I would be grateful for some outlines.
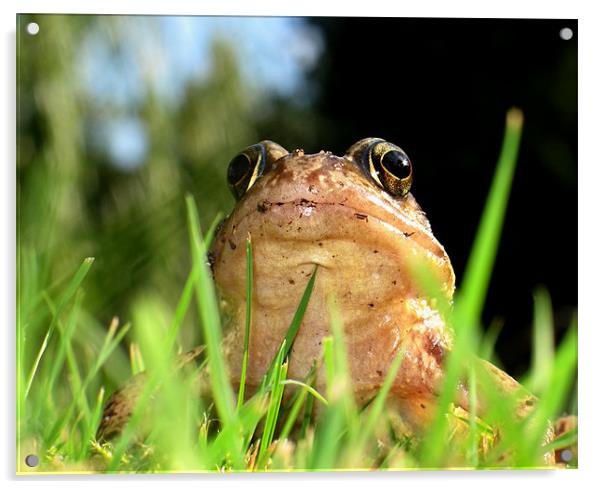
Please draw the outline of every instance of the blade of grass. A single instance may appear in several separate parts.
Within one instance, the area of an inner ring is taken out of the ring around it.
[[[549,443],[544,446],[543,450],[547,452],[548,451],[556,450],[568,447],[577,443],[578,439],[578,428],[575,428],[559,436]]]
[[[537,288],[534,293],[533,347],[532,363],[529,378],[525,380],[524,385],[538,395],[547,389],[552,371],[554,359],[554,335],[553,314],[551,300],[549,295],[543,288]]]
[[[301,389],[293,404],[290,409],[287,417],[279,435],[279,439],[286,439],[289,435],[292,429],[309,391],[308,389]]]
[[[188,310],[192,299],[196,283],[198,279],[197,273],[197,269],[193,267],[193,268],[190,272],[179,300],[176,309],[174,317],[168,329],[165,339],[165,347],[170,349],[175,347],[178,333]]]
[[[313,388],[312,386],[313,380],[312,380],[315,376],[315,371],[317,363],[316,359],[313,359],[310,369],[302,380],[302,383],[309,386]],[[304,389],[297,389],[287,400],[283,408],[289,411],[296,400]]]
[[[315,397],[311,396],[306,396],[307,398],[305,403],[305,407],[303,415],[303,418],[299,432],[299,439],[305,439],[309,429],[311,422],[311,418],[314,406]]]
[[[60,299],[56,311],[51,322],[34,361],[27,379],[25,388],[24,397],[27,398],[40,363],[55,328],[56,322],[64,307],[75,293],[91,268],[94,258],[89,257],[84,260],[68,285],[66,290]]]
[[[359,434],[354,443],[354,447],[359,453],[363,452],[365,446],[370,436],[372,436],[376,427],[377,422],[382,415],[386,400],[390,390],[396,377],[404,357],[404,351],[400,350],[395,356],[390,366],[381,388],[372,402],[371,402],[368,414],[364,422],[362,422],[362,429]]]
[[[206,260],[207,251],[202,240],[198,215],[192,195],[187,195],[186,200],[189,232],[191,252],[193,256],[193,267],[197,270],[196,295],[209,360],[210,378],[215,404],[222,422],[226,425],[235,421],[235,408],[229,380],[228,370],[221,353],[221,324],[214,285]]]
[[[315,389],[311,386],[303,382],[297,380],[291,379],[281,380],[281,385],[295,385],[301,387],[308,392],[325,405],[328,405],[328,401]]]
[[[336,389],[339,397],[335,399],[329,399],[338,401],[342,404],[350,439],[355,439],[360,431],[359,418],[357,415],[357,409],[353,392],[351,375],[349,365],[343,324],[340,311],[334,294],[329,293],[328,298],[328,305],[330,320],[330,324],[333,340],[333,352],[334,370],[333,374],[335,381],[339,383]]]
[[[288,329],[283,343],[285,349],[283,355],[283,360],[287,357],[293,345],[307,308],[312,294],[316,278],[318,266],[316,265],[310,279],[307,284],[301,299]],[[273,376],[275,369],[279,365],[277,362],[278,353],[272,361],[268,370],[264,376],[259,390],[261,391],[267,388],[270,388],[270,381]]]
[[[294,399],[288,415],[280,434],[280,438],[287,438],[294,424],[308,394],[308,390],[302,388]],[[306,377],[304,384],[312,388],[315,382],[317,373],[317,362],[314,360],[312,367]],[[300,438],[304,438],[304,430],[303,426],[300,432],[301,434]],[[310,396],[312,403],[315,396]]]
[[[271,388],[269,403],[259,449],[256,466],[259,468],[265,468],[267,464],[270,453],[270,446],[272,442],[275,429],[281,404],[282,397],[284,390],[284,385],[280,382],[285,379],[287,374],[288,366],[287,362],[282,363],[284,359],[284,352],[286,348],[286,339],[282,345],[276,358],[276,366],[273,380],[270,382]]]
[[[149,427],[148,443],[155,446],[156,455],[165,460],[165,469],[178,471],[194,463],[192,459],[195,443],[195,428],[191,418],[191,410],[196,402],[191,394],[194,390],[195,369],[183,367],[175,368],[176,360],[175,352],[170,348],[164,348],[164,338],[156,334],[168,321],[163,307],[153,300],[139,302],[133,311],[134,333],[145,363],[148,367],[147,374],[161,378],[161,384],[147,411],[144,428]]]
[[[145,365],[140,348],[136,342],[131,342],[129,346],[130,360],[131,375],[134,376],[140,373],[145,371]]]
[[[304,316],[312,294],[317,274],[318,267],[316,265],[302,296],[301,300],[289,327],[284,341],[285,347],[284,354],[284,358],[287,357],[294,343],[294,341]]]
[[[166,336],[166,347],[171,349],[175,345],[177,336],[191,301],[196,283],[198,279],[197,275],[198,269],[194,266],[190,272],[176,309],[176,313],[171,323]],[[218,226],[223,219],[223,212],[217,214],[212,223],[204,238],[205,247],[208,248],[212,241],[216,230]]]
[[[224,430],[233,424],[236,429],[228,430],[231,435],[229,442],[231,449],[232,464],[235,469],[242,470],[245,466],[243,447],[245,442],[235,408],[235,399],[227,366],[221,350],[221,322],[217,298],[212,275],[207,262],[207,251],[203,241],[196,207],[192,195],[186,195],[188,226],[193,265],[197,269],[196,294],[197,304],[207,352],[211,389],[217,412]]]
[[[251,319],[252,311],[252,298],[253,276],[252,247],[250,234],[246,240],[246,303],[245,328],[242,365],[241,370],[237,407],[239,411],[244,401],[247,365]]]
[[[95,436],[96,430],[99,424],[102,415],[105,398],[105,391],[104,387],[101,387],[96,398],[96,402],[87,426],[87,435],[86,439],[92,444],[95,440]],[[80,458],[84,458],[87,453],[87,446],[83,446],[80,454]]]
[[[478,401],[477,396],[477,382],[475,369],[472,366],[468,371],[469,408],[469,426],[467,464],[470,466],[474,467],[478,466],[479,461],[478,456],[478,448],[479,434],[477,424],[477,405]]]
[[[207,249],[211,246],[216,230],[223,220],[224,216],[223,212],[218,212],[209,227],[203,239],[205,247]]]
[[[44,397],[49,397],[50,393],[54,392],[54,385],[59,373],[63,367],[65,362],[65,358],[69,352],[73,355],[71,344],[71,342],[83,298],[83,293],[79,289],[76,294],[73,306],[66,325],[63,325],[62,321],[58,318],[56,326],[60,333],[59,349],[54,355],[51,370],[44,387]],[[44,293],[47,305],[52,314],[56,315],[57,309],[48,295]],[[82,384],[78,381],[79,375],[76,365],[72,365],[71,376],[75,374],[74,383]],[[75,361],[74,356],[71,360]]]
[[[324,363],[327,382],[327,396],[329,400],[329,404],[324,414],[319,421],[316,429],[316,433],[308,464],[310,470],[323,470],[336,468],[336,462],[345,428],[345,407],[340,398],[341,393],[336,391],[341,387],[336,375],[337,371],[333,341],[333,336],[323,338]]]
[[[441,467],[446,447],[440,442],[447,428],[446,414],[455,396],[456,387],[462,373],[467,368],[466,361],[475,350],[478,336],[478,326],[496,252],[517,158],[523,122],[522,111],[512,108],[507,114],[505,132],[501,150],[492,184],[479,225],[461,286],[456,295],[456,306],[453,312],[453,323],[456,333],[454,348],[448,356],[445,365],[446,374],[439,398],[439,404],[435,418],[421,445],[419,458],[426,467]]]
[[[481,340],[480,349],[480,357],[485,360],[490,361],[493,359],[494,353],[494,348],[503,325],[501,321],[493,321],[489,328],[483,335]]]

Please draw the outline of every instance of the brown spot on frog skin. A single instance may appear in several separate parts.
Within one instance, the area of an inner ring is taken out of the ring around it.
[[[258,212],[263,213],[267,212],[271,205],[268,201],[263,201],[257,204],[257,208]]]
[[[445,351],[441,344],[441,337],[429,331],[425,336],[425,344],[424,348],[435,360],[439,366],[442,366],[445,353]]]
[[[210,250],[207,254],[207,260],[210,266],[212,273],[214,272],[214,266],[216,262],[216,257],[215,252],[211,251]]]

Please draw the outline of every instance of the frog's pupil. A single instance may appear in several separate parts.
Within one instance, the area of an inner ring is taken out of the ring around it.
[[[239,154],[229,164],[227,177],[228,181],[231,185],[236,185],[249,173],[250,167],[250,162],[247,156],[243,154]]]
[[[389,151],[381,158],[381,165],[391,174],[400,179],[407,179],[411,174],[411,164],[409,158],[403,153],[399,151]]]

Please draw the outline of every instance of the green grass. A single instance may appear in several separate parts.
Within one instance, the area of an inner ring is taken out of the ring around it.
[[[323,354],[315,363],[323,366],[327,385],[323,393],[316,388],[317,365],[304,379],[288,379],[288,357],[320,271],[314,270],[279,350],[256,393],[246,391],[245,384],[252,311],[247,299],[243,360],[238,393],[233,390],[221,346],[222,333],[217,298],[206,256],[219,216],[203,238],[193,197],[186,198],[192,268],[177,303],[171,306],[151,298],[140,298],[133,309],[131,326],[113,319],[108,327],[95,320],[85,311],[85,285],[93,260],[86,258],[71,278],[46,289],[40,287],[40,263],[34,249],[18,249],[17,372],[18,472],[79,472],[83,471],[130,472],[369,469],[539,467],[545,449],[567,447],[576,442],[576,431],[568,433],[545,448],[542,441],[549,423],[574,406],[577,348],[576,319],[555,350],[552,304],[544,289],[534,291],[533,362],[522,381],[540,400],[534,413],[522,421],[512,421],[513,399],[489,387],[489,374],[476,359],[491,358],[499,328],[495,324],[484,330],[481,314],[496,253],[520,143],[522,113],[510,111],[501,154],[463,281],[457,292],[453,308],[446,308],[440,296],[438,303],[455,332],[454,349],[446,361],[446,374],[433,423],[421,436],[407,432],[400,417],[385,402],[404,352],[395,357],[378,395],[366,406],[356,405],[336,297],[330,298],[331,335],[323,340]],[[109,443],[99,443],[95,437],[109,386],[114,386],[144,369],[145,375],[133,413],[121,436]],[[198,367],[178,368],[179,339],[186,315],[196,314],[206,349]],[[468,413],[453,405],[455,387],[463,378],[469,387],[484,386],[470,396]],[[252,244],[250,238],[246,241],[246,299],[253,297]],[[416,273],[425,289],[437,299],[437,283],[418,267]],[[29,452],[40,455],[40,468],[28,469],[22,461]],[[488,407],[486,417],[476,418],[475,406],[484,401]]]

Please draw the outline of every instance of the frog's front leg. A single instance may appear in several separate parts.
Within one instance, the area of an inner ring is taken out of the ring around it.
[[[493,390],[496,397],[502,396],[510,401],[513,419],[508,419],[505,423],[518,423],[525,422],[524,429],[529,433],[533,428],[533,423],[527,419],[537,408],[538,399],[521,384],[508,374],[488,361],[475,357],[473,366],[476,370],[476,380],[477,400],[476,413],[478,417],[486,421],[490,421],[490,407],[486,401],[487,397],[480,394]],[[455,402],[468,412],[470,408],[469,400],[470,394],[465,382],[460,382]],[[554,439],[554,430],[552,424],[548,422],[546,430],[541,441],[542,445],[546,445]],[[554,452],[545,452],[542,460],[545,465],[552,465],[554,461]],[[504,436],[504,425],[495,427],[500,433],[500,437]],[[500,422],[493,420],[494,425]]]
[[[447,358],[451,352],[452,344],[446,330],[441,324],[433,320],[417,324],[406,330],[401,347],[404,352],[404,357],[393,388],[392,394],[399,411],[407,422],[418,431],[424,431],[433,420],[440,401],[439,397],[444,380]],[[505,423],[519,423],[526,419],[536,408],[538,399],[509,375],[489,362],[476,358],[473,365],[477,368],[476,397],[476,416],[486,422],[490,422],[503,438],[505,430]],[[498,396],[502,396],[510,401],[513,418],[506,420],[501,424],[491,416],[491,410],[487,403],[485,393],[492,388]],[[453,401],[465,411],[471,412],[469,386],[465,372],[457,386]],[[541,443],[545,444],[553,439],[553,431],[550,425]],[[552,453],[545,453],[543,463],[548,464],[553,463]],[[469,366],[468,360],[463,367],[466,372]],[[528,420],[525,429],[532,429]]]

